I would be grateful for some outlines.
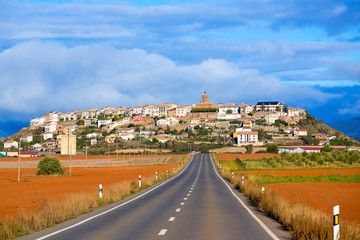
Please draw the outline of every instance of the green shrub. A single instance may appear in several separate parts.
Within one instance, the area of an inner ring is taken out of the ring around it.
[[[279,149],[278,148],[275,144],[272,144],[268,145],[266,149],[268,153],[278,153]]]
[[[44,159],[39,162],[38,166],[39,170],[38,170],[37,174],[42,175],[51,175],[58,174],[63,175],[64,173],[64,171],[58,158],[54,157],[45,157]]]

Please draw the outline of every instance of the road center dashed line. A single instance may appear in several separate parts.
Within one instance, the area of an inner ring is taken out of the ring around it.
[[[167,230],[168,229],[163,229],[157,234],[161,236],[166,234]]]
[[[176,211],[176,212],[180,212],[181,210],[181,208],[177,208]]]
[[[185,201],[189,198],[184,198],[184,202]]]
[[[187,194],[187,196],[190,196],[190,194]]]
[[[175,217],[170,217],[168,221],[171,222],[173,222],[175,219]]]
[[[184,205],[186,203],[182,202],[181,201],[180,205]]]

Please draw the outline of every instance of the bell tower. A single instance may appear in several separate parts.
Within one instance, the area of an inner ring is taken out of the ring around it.
[[[207,103],[208,101],[208,94],[207,96],[206,91],[204,91],[204,94],[202,96],[202,101],[200,102],[204,103]]]

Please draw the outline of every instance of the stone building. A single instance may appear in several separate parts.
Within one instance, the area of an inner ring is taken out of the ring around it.
[[[64,134],[65,135],[61,135],[61,155],[76,155],[76,136],[72,134],[70,125],[65,129]]]

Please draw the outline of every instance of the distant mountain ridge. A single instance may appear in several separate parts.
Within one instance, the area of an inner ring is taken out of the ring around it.
[[[338,121],[331,123],[327,124],[330,126],[344,133],[350,137],[355,137],[358,141],[360,138],[360,117],[356,117],[356,118],[346,120]]]

